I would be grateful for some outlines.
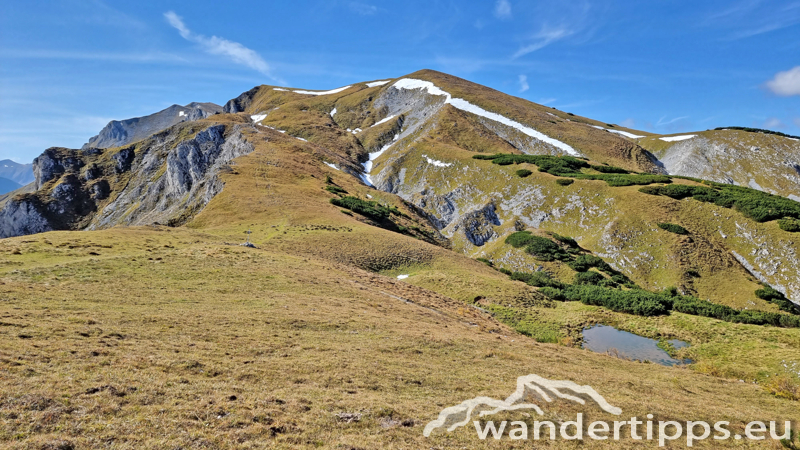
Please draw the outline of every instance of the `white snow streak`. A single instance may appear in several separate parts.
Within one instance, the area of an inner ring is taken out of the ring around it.
[[[402,275],[398,275],[397,278],[398,279],[400,280],[408,278],[410,276],[407,274],[400,274]]]
[[[337,111],[337,109],[335,106],[332,111],[330,113],[331,118],[333,118]]]
[[[281,88],[273,88],[274,91],[278,91],[289,92],[289,90]]]
[[[372,127],[377,126],[383,123],[385,123],[391,120],[397,116],[395,115],[391,115],[375,123]]]
[[[367,83],[366,84],[369,88],[374,87],[384,85],[392,81],[390,80],[386,80],[382,81],[378,81]]]
[[[660,139],[660,140],[668,142],[681,141],[690,139],[694,137],[696,137],[696,135],[685,135],[681,136],[663,137],[658,138]]]
[[[257,115],[251,115],[251,118],[255,124],[256,123],[260,122],[263,120],[267,117],[267,114],[259,114]]]
[[[452,163],[446,163],[436,160],[430,158],[426,155],[422,155],[427,161],[428,163],[438,167],[447,167],[452,166]]]
[[[628,132],[617,130],[612,130],[604,128],[600,126],[594,125],[590,125],[594,128],[607,131],[613,133],[619,134],[632,139],[644,138],[646,136],[641,136],[633,134]]]
[[[458,109],[472,113],[503,124],[516,129],[524,134],[547,143],[568,153],[575,156],[580,156],[580,153],[570,146],[522,124],[495,113],[487,111],[476,105],[470,103],[462,99],[454,98],[448,93],[435,86],[432,82],[414,79],[409,79],[405,78],[396,82],[393,86],[398,89],[425,89],[429,94],[439,96],[446,96],[445,103],[448,103]]]
[[[298,94],[313,95],[323,95],[334,94],[345,90],[351,87],[351,85],[327,91],[313,91],[297,90],[291,91]]]
[[[324,162],[324,164],[336,170],[341,170],[337,168],[336,165],[332,164],[333,163]]]
[[[180,111],[178,115],[180,116],[178,117],[182,117],[186,115],[184,111]]]

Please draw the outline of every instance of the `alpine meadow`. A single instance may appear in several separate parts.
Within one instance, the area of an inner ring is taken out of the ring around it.
[[[229,93],[227,102],[182,102],[145,116],[110,121],[73,148],[47,147],[27,166],[10,160],[0,162],[6,192],[0,193],[0,447],[19,449],[365,449],[682,448],[800,448],[800,140],[788,126],[724,126],[663,129],[582,117],[576,109],[539,103],[470,81],[470,71],[420,70],[346,81],[323,90],[287,86],[276,76],[292,65],[269,65],[243,44],[193,31],[179,15],[168,11],[161,20],[187,44],[264,76],[265,84]],[[578,414],[585,422],[649,420],[660,436],[637,438],[631,421],[605,439],[563,438]],[[520,5],[498,0],[485,15],[509,24]],[[351,13],[370,21],[389,6],[350,3]],[[700,423],[726,423],[730,438],[701,435]],[[532,47],[566,39],[543,27]],[[664,437],[665,423],[686,427],[681,438]],[[561,437],[550,439],[544,420],[561,429]],[[522,93],[535,85],[534,75],[522,79]],[[765,425],[758,440],[752,432],[755,420]],[[531,430],[515,436],[511,425]]]

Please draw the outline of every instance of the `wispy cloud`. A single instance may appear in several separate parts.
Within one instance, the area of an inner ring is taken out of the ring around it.
[[[619,125],[623,126],[623,127],[632,129],[635,128],[636,123],[634,119],[632,118],[627,118],[619,123]]]
[[[361,15],[372,15],[378,12],[379,8],[376,6],[370,4],[358,2],[349,2],[348,5],[349,9],[354,12]]]
[[[520,86],[520,92],[525,92],[529,90],[529,85],[527,80],[527,76],[520,74],[518,78]]]
[[[766,83],[766,87],[775,94],[781,96],[787,96],[800,95],[800,65],[787,71],[778,72],[772,80],[770,80]]]
[[[761,0],[741,0],[725,10],[711,14],[705,21],[705,25],[721,26],[735,30],[726,39],[735,40],[747,38],[789,27],[800,23],[800,2],[793,2],[777,5],[773,2]]]
[[[511,5],[508,0],[497,0],[495,4],[494,10],[494,14],[496,18],[503,19],[508,19],[512,17]]]
[[[768,119],[761,125],[765,128],[770,129],[782,129],[786,127],[786,126],[780,119],[773,117]]]
[[[558,100],[555,98],[545,98],[540,100],[536,103],[538,103],[542,105],[548,105]]]
[[[215,36],[208,37],[194,33],[185,25],[181,17],[172,11],[167,11],[164,16],[171,26],[178,30],[179,34],[186,40],[199,44],[202,49],[209,54],[223,56],[238,64],[251,68],[276,81],[281,81],[272,75],[270,67],[264,59],[255,51],[246,47],[239,43],[231,41]]]
[[[681,120],[689,118],[689,116],[682,116],[678,117],[668,120],[667,121],[666,116],[662,117],[661,117],[655,125],[657,127],[662,126],[666,126],[672,124]]]
[[[544,25],[541,30],[532,37],[534,42],[520,48],[513,56],[513,58],[517,58],[544,48],[552,43],[570,36],[574,34],[575,31],[562,26],[556,27],[552,27]]]

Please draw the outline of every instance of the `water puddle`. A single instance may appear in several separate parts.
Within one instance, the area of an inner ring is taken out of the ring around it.
[[[678,364],[686,364],[692,362],[688,360],[681,360],[673,358],[664,350],[657,346],[658,341],[627,332],[618,330],[614,327],[603,325],[597,325],[583,330],[583,348],[597,352],[618,355],[626,359],[646,361],[666,366],[672,366]],[[667,341],[676,349],[686,347],[690,344],[674,339]]]

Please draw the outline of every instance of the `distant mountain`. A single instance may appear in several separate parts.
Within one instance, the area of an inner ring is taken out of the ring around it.
[[[0,176],[0,195],[17,189],[21,187],[21,185],[9,179]]]
[[[34,179],[32,164],[20,164],[7,159],[5,160],[0,160],[0,178],[4,178],[12,181],[20,185],[25,185],[32,182]]]
[[[626,128],[533,103],[447,74],[425,70],[399,78],[357,83],[325,92],[261,85],[227,102],[224,112],[196,121],[223,108],[199,104],[172,107],[148,117],[112,122],[82,150],[49,148],[34,161],[36,180],[30,191],[0,202],[0,238],[56,230],[79,230],[155,224],[228,227],[233,223],[266,223],[298,213],[297,224],[318,216],[321,224],[348,223],[352,217],[342,207],[383,227],[486,261],[509,272],[550,273],[560,282],[643,288],[654,292],[669,288],[742,310],[762,301],[753,294],[765,283],[800,305],[800,240],[800,203],[787,198],[800,191],[798,142],[787,137],[741,130],[721,130],[664,136]],[[516,248],[519,239],[527,239],[549,252],[541,258]],[[374,269],[382,266],[358,255],[359,264]],[[589,266],[607,271],[587,273]]]
[[[99,134],[91,138],[83,147],[84,149],[91,148],[110,148],[117,147],[142,140],[156,133],[182,122],[201,119],[222,112],[222,107],[213,103],[203,103],[193,102],[185,106],[173,105],[156,113],[146,116],[133,118],[120,121],[115,120],[110,122],[101,130]]]

